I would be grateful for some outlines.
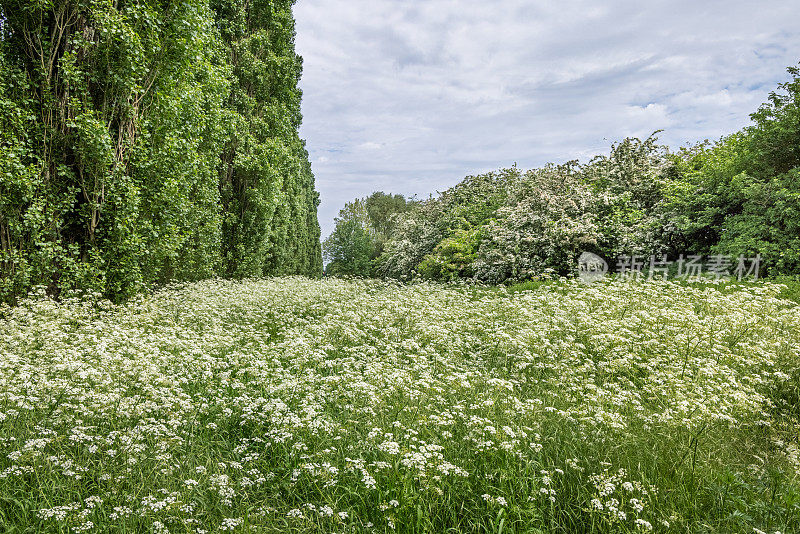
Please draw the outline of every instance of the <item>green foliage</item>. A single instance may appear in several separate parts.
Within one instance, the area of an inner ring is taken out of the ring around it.
[[[376,233],[388,235],[392,232],[395,226],[395,214],[401,213],[405,212],[413,201],[408,201],[404,196],[397,194],[387,194],[381,191],[373,193],[365,199],[365,205],[370,222]]]
[[[523,281],[547,274],[573,275],[577,257],[583,250],[598,254],[611,262],[624,255],[677,257],[682,254],[762,257],[763,275],[800,274],[800,69],[790,68],[791,81],[784,83],[752,117],[754,124],[713,144],[708,142],[681,149],[673,155],[652,136],[644,140],[626,139],[612,146],[610,153],[582,165],[574,161],[524,172],[514,168],[467,179],[433,199],[426,200],[400,217],[377,263],[378,274],[406,280],[418,275],[439,280],[470,278],[492,283]]]
[[[364,199],[364,203],[368,219],[368,224],[373,234],[376,248],[376,255],[380,255],[385,247],[385,244],[396,227],[398,215],[404,213],[413,207],[416,201],[407,199],[403,196],[399,194],[387,194],[381,191],[373,192],[368,198]]]
[[[382,252],[389,235],[394,231],[398,215],[411,209],[415,203],[398,194],[387,194],[383,192],[375,192],[369,197],[348,202],[343,208],[335,220],[335,229],[323,244],[325,257],[328,261],[326,272],[331,275],[345,275],[369,277],[374,275],[374,262]]]
[[[334,231],[326,240],[324,246],[324,252],[330,262],[325,271],[332,275],[370,276],[372,260],[375,256],[375,246],[372,238],[367,230],[361,225],[357,219],[346,219],[338,221]]]
[[[800,166],[800,67],[789,67],[787,70],[791,77],[789,81],[780,84],[778,91],[771,92],[768,100],[751,117],[755,124],[746,130],[752,135],[751,149],[753,157],[747,161],[747,171],[754,176],[765,178],[784,174]]]
[[[318,199],[304,144],[296,132],[301,120],[298,82],[302,69],[301,58],[294,53],[294,23],[291,10],[293,1],[281,0],[250,2],[242,0],[212,0],[212,5],[230,59],[234,82],[228,100],[228,107],[233,119],[227,136],[221,171],[221,199],[225,216],[222,229],[223,271],[226,275],[238,277],[296,273],[315,275],[322,273],[319,227],[316,218]]]
[[[774,275],[800,273],[800,147],[800,70],[793,66],[787,70],[793,79],[780,85],[779,90],[770,94],[768,102],[752,115],[753,125],[712,145],[708,143],[683,151],[679,163],[682,179],[674,184],[667,194],[666,212],[674,217],[677,242],[703,253],[762,255],[766,273]]]
[[[290,2],[241,3],[224,9],[201,0],[147,4],[124,0],[112,3],[65,0],[43,3],[31,0],[1,0],[0,5],[0,124],[0,300],[12,300],[37,284],[45,284],[53,295],[74,288],[94,289],[120,300],[150,285],[171,280],[195,280],[221,273],[236,276],[286,272],[319,273],[321,266],[316,208],[318,202],[305,150],[298,136],[300,62],[293,50],[293,27]]]
[[[742,254],[751,257],[761,253],[768,273],[800,273],[800,166],[786,173],[777,176],[766,182],[756,181],[746,185],[737,185],[747,199],[742,208],[741,213],[728,213],[724,222],[725,227],[719,242],[714,248],[715,251],[736,256]]]
[[[40,239],[44,229],[44,219],[41,203],[26,211],[23,207],[31,204],[37,189],[37,173],[29,133],[35,125],[35,118],[30,109],[33,103],[29,100],[27,79],[19,68],[8,61],[7,44],[0,39],[0,301],[5,295],[21,294],[30,284],[30,278],[34,276],[35,260],[22,252],[22,243],[32,239]]]
[[[478,248],[480,244],[480,227],[466,230],[462,229],[456,230],[453,235],[445,239],[436,246],[433,253],[425,256],[418,266],[418,273],[424,277],[438,280],[453,281],[460,278],[471,278],[473,271],[473,264],[477,257]]]

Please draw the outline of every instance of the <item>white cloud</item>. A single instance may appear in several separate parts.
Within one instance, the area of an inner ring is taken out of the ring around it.
[[[365,150],[377,150],[381,149],[384,145],[379,143],[371,142],[366,142],[359,145],[358,144],[358,148]]]
[[[583,1],[552,2],[521,0],[300,0],[296,6],[297,50],[304,57],[302,134],[306,139],[322,200],[320,215],[324,235],[331,231],[333,218],[345,201],[378,190],[423,196],[446,189],[468,175],[518,163],[524,168],[604,152],[612,141],[631,135],[645,136],[657,129],[665,129],[660,138],[672,146],[723,135],[745,126],[748,117],[785,76],[785,67],[800,60],[795,45],[800,39],[796,23],[800,9],[794,2],[767,0],[759,3],[685,0],[641,2],[622,0],[602,3]]]

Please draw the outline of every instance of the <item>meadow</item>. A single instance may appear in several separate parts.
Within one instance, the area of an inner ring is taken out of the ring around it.
[[[0,529],[4,532],[131,532],[178,533],[245,532],[562,533],[583,532],[800,533],[800,306],[782,296],[786,286],[773,283],[743,285],[610,282],[586,286],[570,280],[513,289],[475,286],[288,277],[238,282],[215,280],[166,288],[118,306],[88,295],[55,302],[41,293],[0,311]]]

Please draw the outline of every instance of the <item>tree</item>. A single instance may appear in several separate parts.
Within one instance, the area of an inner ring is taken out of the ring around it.
[[[675,223],[676,234],[683,245],[697,252],[733,256],[762,256],[764,273],[773,274],[800,274],[800,139],[800,69],[791,66],[788,70],[791,79],[769,95],[768,101],[751,115],[752,125],[715,143],[705,143],[682,152],[679,162],[680,178],[672,184],[665,204]]]
[[[396,215],[405,212],[414,201],[409,201],[403,196],[399,194],[387,194],[381,191],[373,193],[365,199],[365,205],[371,226],[377,234],[384,236],[389,236],[392,232],[396,225]]]
[[[415,203],[398,194],[387,194],[383,192],[374,192],[367,198],[354,200],[345,204],[335,221],[335,230],[326,240],[323,246],[326,258],[329,262],[326,272],[330,274],[342,274],[364,276],[374,276],[374,260],[381,254],[384,245],[395,228],[397,221],[397,215],[406,211]]]
[[[230,60],[233,82],[227,106],[231,126],[222,156],[220,192],[224,217],[222,228],[222,270],[226,275],[236,277],[297,273],[319,275],[322,269],[319,226],[317,220],[318,195],[314,189],[314,180],[304,143],[299,137],[301,92],[298,83],[302,70],[302,60],[294,51],[294,22],[291,9],[294,0],[212,0],[211,4]]]
[[[45,285],[53,296],[72,288],[92,289],[119,300],[150,286],[173,280],[194,280],[214,275],[243,276],[292,273],[320,274],[322,264],[316,210],[319,201],[303,141],[298,137],[301,62],[294,52],[294,27],[290,1],[188,0],[181,2],[54,0],[0,0],[0,249],[0,301],[14,299],[34,285]]]
[[[325,256],[329,263],[325,271],[331,275],[371,276],[371,263],[375,255],[375,245],[372,237],[366,229],[361,225],[357,219],[337,220],[336,227],[330,236],[325,240],[324,247]]]

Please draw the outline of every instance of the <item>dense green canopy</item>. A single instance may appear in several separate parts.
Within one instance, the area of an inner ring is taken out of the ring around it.
[[[301,59],[294,53],[294,25],[290,1],[197,0],[148,2],[121,0],[112,3],[89,0],[0,0],[0,300],[11,300],[35,285],[46,285],[52,293],[78,288],[98,291],[119,299],[155,283],[221,275],[239,277],[290,273],[319,274],[322,266],[316,210],[319,203],[304,143],[299,137]]]
[[[323,244],[323,252],[327,262],[326,273],[332,275],[373,276],[376,261],[383,251],[387,241],[395,230],[398,216],[408,211],[416,204],[416,200],[410,200],[399,194],[388,194],[378,191],[363,199],[356,199],[346,204],[335,220],[335,229],[326,239]]]

